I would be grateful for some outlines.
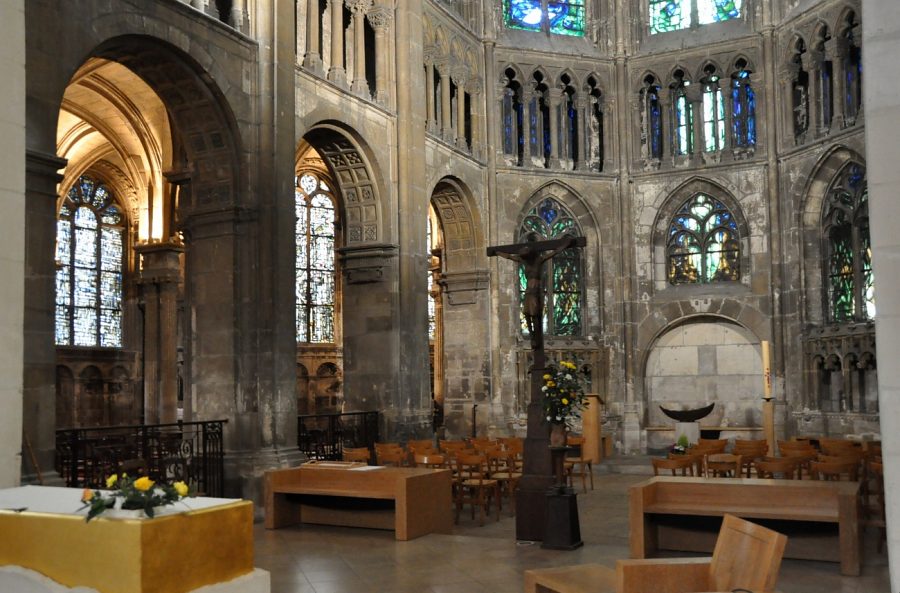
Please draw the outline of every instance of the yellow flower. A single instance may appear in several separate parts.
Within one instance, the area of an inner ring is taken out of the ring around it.
[[[154,481],[150,480],[149,477],[144,476],[135,480],[133,484],[136,489],[140,491],[145,492],[151,489],[154,485]]]
[[[111,489],[115,486],[118,480],[118,475],[114,474],[107,477],[106,482],[106,487]]]
[[[549,380],[553,377],[549,374],[544,374],[543,377],[544,380]]]
[[[188,485],[182,481],[178,481],[173,484],[173,486],[177,494],[181,497],[187,496],[189,489]]]
[[[81,500],[82,503],[88,503],[92,500],[94,496],[94,492],[89,488],[85,488],[82,495]]]
[[[552,387],[556,386],[556,384],[555,382],[551,380],[552,381],[548,381],[547,384],[548,387]]]
[[[561,403],[564,405],[568,405],[568,399],[564,398],[562,398]]]

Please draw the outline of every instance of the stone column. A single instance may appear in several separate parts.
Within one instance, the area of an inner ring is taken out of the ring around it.
[[[533,160],[537,157],[541,162],[540,166],[543,167],[543,153],[536,155],[532,153],[531,141],[532,129],[532,109],[537,111],[534,121],[540,123],[542,119],[539,114],[541,93],[536,88],[537,84],[532,81],[526,86],[520,88],[523,116],[522,130],[523,138],[523,166],[538,166]],[[539,125],[536,133],[540,136],[542,135],[542,127]]]
[[[248,33],[249,28],[245,20],[247,16],[246,4],[246,0],[232,0],[231,19],[232,24],[235,29],[243,33]]]
[[[42,474],[44,483],[59,484],[59,478],[55,471],[56,392],[55,383],[56,352],[55,345],[55,254],[57,185],[63,178],[57,171],[66,166],[67,161],[50,154],[27,150],[25,157],[26,164],[25,235],[25,268],[24,291],[25,296],[24,323],[23,437],[27,440],[23,449],[22,482],[27,483],[36,481],[37,472],[32,461],[32,452]]]
[[[724,110],[723,117],[723,123],[718,125],[724,125],[724,142],[720,148],[722,151],[733,146],[733,115],[732,111],[733,107],[733,103],[731,93],[731,78],[727,76],[719,78],[717,83],[723,98],[723,106]]]
[[[549,168],[556,169],[560,167],[559,150],[559,127],[560,123],[559,112],[562,96],[562,89],[552,88],[547,91],[549,96],[550,138],[550,153]]]
[[[697,156],[705,150],[705,144],[703,120],[703,96],[702,85],[696,84],[692,84],[686,88],[686,97],[691,109],[691,119],[693,140],[690,153]]]
[[[426,131],[434,133],[437,127],[435,110],[434,83],[434,62],[428,57],[425,62],[426,82]]]
[[[320,42],[320,29],[322,16],[319,11],[319,0],[307,0],[306,19],[306,52],[303,63],[304,67],[314,72],[321,74],[322,68],[322,64]]]
[[[184,249],[180,244],[173,242],[151,243],[135,246],[135,251],[141,258],[140,283],[142,287],[144,310],[144,422],[149,424],[160,423],[171,423],[177,421],[177,351],[178,347],[177,314],[178,285],[180,278],[180,256]]]
[[[816,82],[814,75],[817,69],[817,63],[821,60],[815,55],[819,52],[812,51],[808,51],[802,55],[802,64],[803,68],[808,74],[808,96],[807,100],[809,105],[808,118],[807,136],[811,139],[816,137],[819,126],[819,106],[821,95],[819,86]]]
[[[839,37],[832,37],[826,44],[826,54],[832,61],[834,107],[833,108],[833,118],[831,125],[831,130],[839,130],[844,128],[846,103],[846,81],[844,73],[844,61],[849,50],[846,40]]]
[[[393,16],[392,10],[384,6],[375,6],[368,11],[367,16],[375,32],[375,41],[376,81],[375,100],[379,103],[386,106],[390,103],[390,84],[392,79],[391,60],[392,53],[389,41],[389,34]]]
[[[465,130],[466,111],[465,108],[465,84],[468,72],[464,70],[459,70],[454,78],[456,85],[456,135],[455,142],[457,147],[463,150],[468,148],[466,141]]]
[[[354,92],[368,96],[370,92],[366,78],[365,24],[365,14],[372,6],[372,0],[345,0],[346,6],[352,11],[352,18],[354,38],[354,74],[351,88]]]
[[[661,140],[663,157],[666,153],[665,144],[670,144],[668,151],[673,160],[678,156],[676,135],[677,125],[675,113],[675,94],[670,87],[662,87],[659,91],[659,95],[661,123]],[[647,134],[646,151],[646,158],[651,161],[654,157],[652,143],[653,128],[650,110],[649,96],[645,105]]]
[[[590,145],[588,137],[588,119],[591,115],[590,110],[591,102],[588,97],[580,96],[575,99],[575,107],[577,114],[577,131],[578,147],[572,147],[573,152],[572,157],[573,165],[573,169],[582,170],[589,170],[591,159],[588,153]]]
[[[799,66],[795,64],[789,64],[784,66],[780,69],[778,79],[783,95],[783,100],[780,102],[782,107],[782,124],[785,131],[785,136],[790,139],[785,145],[792,145],[796,143],[795,125],[794,124],[796,116],[793,103],[793,86],[799,71]]]
[[[331,66],[327,75],[328,80],[332,81],[341,86],[346,86],[346,73],[344,67],[344,38],[343,15],[343,0],[329,0],[328,6],[331,18],[331,54],[330,62]]]
[[[452,112],[451,97],[449,64],[438,64],[438,69],[441,79],[441,136],[445,141],[452,142],[453,138],[452,121]]]
[[[482,156],[483,144],[482,137],[481,109],[483,94],[480,80],[469,81],[470,95],[471,142],[471,152],[477,158]]]

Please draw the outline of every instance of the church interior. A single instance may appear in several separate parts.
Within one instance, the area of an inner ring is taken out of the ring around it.
[[[78,479],[124,467],[110,435],[130,434],[172,453],[165,468],[213,496],[253,500],[258,564],[273,573],[272,591],[521,591],[524,570],[628,558],[628,488],[653,474],[648,457],[665,457],[683,433],[667,413],[714,406],[700,422],[703,438],[736,441],[843,440],[877,448],[885,547],[866,529],[861,577],[812,561],[784,561],[779,591],[888,591],[900,585],[900,471],[895,422],[900,416],[900,370],[888,362],[900,351],[900,207],[897,203],[900,108],[900,7],[887,0],[671,0],[0,0],[0,22],[5,38],[0,128],[5,139],[0,226],[0,339],[6,345],[0,363],[0,489],[28,484],[82,486]],[[534,437],[535,334],[550,365],[572,362],[597,414],[568,422],[572,435],[597,430],[600,456],[588,472],[598,488],[580,490],[583,548],[571,555],[508,546],[494,558],[504,572],[456,580],[444,571],[407,582],[388,572],[446,555],[461,567],[520,539],[522,514],[482,528],[467,522],[413,552],[387,535],[263,529],[268,472],[325,457],[342,444]],[[492,247],[576,239],[581,242],[542,260],[534,291],[524,263],[490,255]],[[350,581],[313,581],[336,565],[359,572]],[[529,294],[543,303],[539,319],[527,315]],[[285,548],[308,557],[306,564],[288,559]]]

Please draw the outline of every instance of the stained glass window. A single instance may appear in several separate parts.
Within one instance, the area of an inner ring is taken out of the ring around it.
[[[313,343],[334,343],[335,254],[335,210],[334,201],[328,184],[315,173],[305,173],[296,180],[295,199],[296,224],[295,228],[296,248],[296,333],[298,342]]]
[[[874,291],[874,276],[872,267],[868,212],[868,195],[864,167],[852,162],[840,172],[828,193],[823,216],[823,224],[826,241],[826,258],[828,319],[832,322],[848,322],[874,319],[875,314]]]
[[[582,287],[583,283],[581,254],[578,249],[570,248],[556,255],[545,267],[544,286],[545,290],[543,326],[546,335],[565,336],[573,336],[582,334]],[[539,240],[551,240],[569,236],[580,236],[581,232],[574,218],[558,201],[552,198],[546,198],[527,214],[519,233],[519,241],[526,241],[528,233],[536,233]],[[520,293],[520,304],[524,302],[524,298],[527,280],[523,266],[519,266],[518,272]],[[519,318],[523,334],[529,334],[524,314]]]
[[[427,248],[426,259],[428,263],[426,272],[428,297],[427,309],[428,325],[428,332],[429,340],[433,341],[435,339],[436,327],[436,293],[435,288],[432,251],[434,247],[435,238],[434,227],[436,223],[432,210],[430,212],[427,220],[426,233],[426,244]]]
[[[648,76],[644,82],[644,87],[641,91],[641,137],[642,153],[645,158],[662,159],[663,145],[662,122],[662,106],[659,93],[660,87],[653,76]]]
[[[702,104],[703,112],[705,152],[715,152],[723,149],[725,145],[725,108],[723,95],[719,86],[719,76],[711,76],[704,85],[703,100]]]
[[[94,347],[122,347],[122,287],[125,217],[109,189],[102,183],[88,176],[82,176],[66,195],[57,220],[55,337],[56,345]]]
[[[690,82],[679,80],[673,86],[674,100],[673,104],[675,129],[674,142],[675,154],[682,155],[690,154],[693,150],[694,142],[693,117],[693,104],[688,100],[686,89]]]
[[[504,20],[508,28],[532,31],[543,31],[546,22],[547,30],[554,34],[573,36],[584,36],[585,10],[584,0],[503,0]]]
[[[697,24],[704,25],[729,20],[741,17],[743,0],[649,0],[650,33],[654,34],[675,31],[690,28],[693,24],[693,11],[696,7]]]
[[[755,94],[752,88],[750,78],[750,72],[745,69],[741,69],[732,76],[732,115],[733,141],[735,147],[746,148],[756,146],[756,130],[755,113],[756,103]]]
[[[849,13],[846,19],[843,35],[845,46],[843,61],[843,67],[845,80],[844,89],[845,93],[844,102],[844,115],[846,123],[853,123],[862,106],[862,68],[861,49],[858,37],[859,33],[859,25],[853,13]]]
[[[740,252],[738,228],[733,215],[721,202],[707,195],[699,193],[687,201],[679,208],[670,224],[667,240],[668,276],[670,284],[704,283],[740,280]]]

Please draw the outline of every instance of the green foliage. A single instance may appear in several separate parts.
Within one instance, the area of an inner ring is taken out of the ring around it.
[[[588,404],[584,391],[582,379],[584,373],[580,372],[575,364],[567,361],[562,361],[559,366],[549,365],[543,377],[544,384],[542,388],[544,400],[543,409],[547,421],[551,423],[567,423],[571,419],[580,417],[581,412]]]

